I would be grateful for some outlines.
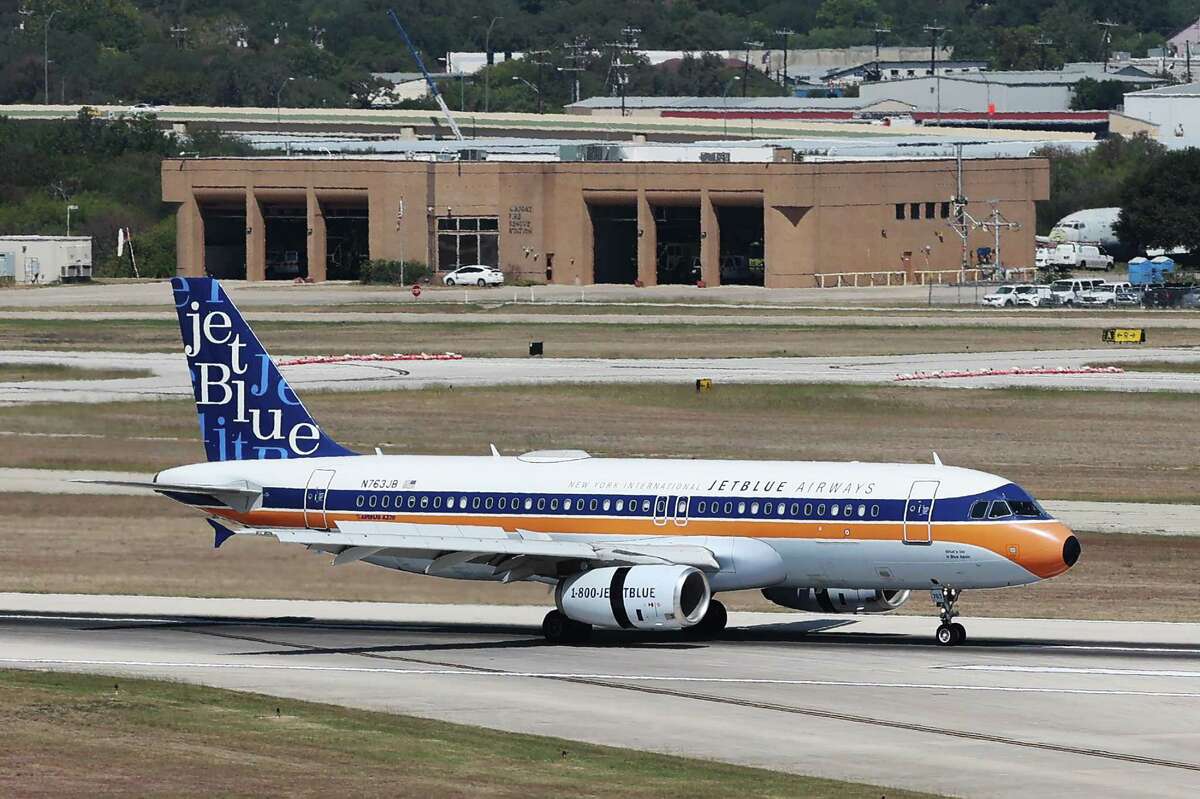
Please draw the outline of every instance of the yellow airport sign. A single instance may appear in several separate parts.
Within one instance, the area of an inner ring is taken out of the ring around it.
[[[1111,328],[1103,330],[1102,341],[1108,343],[1145,343],[1147,339],[1145,329],[1141,328]]]

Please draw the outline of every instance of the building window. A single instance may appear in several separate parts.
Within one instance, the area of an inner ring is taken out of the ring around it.
[[[926,219],[935,219],[935,202],[926,202],[924,212]]]
[[[902,203],[895,203],[895,218],[898,220],[905,220],[905,205]]]
[[[437,233],[437,264],[440,271],[451,271],[461,266],[479,264],[498,267],[498,217],[440,217],[436,219]]]
[[[910,203],[909,212],[909,218],[913,220],[919,220],[921,217],[921,203]]]
[[[946,201],[942,201],[940,209],[940,217],[944,219],[949,218],[950,214],[950,202]]]

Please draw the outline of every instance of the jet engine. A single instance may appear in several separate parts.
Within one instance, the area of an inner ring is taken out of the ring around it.
[[[708,581],[703,572],[691,566],[657,565],[596,568],[562,580],[557,587],[555,598],[559,612],[576,621],[603,627],[647,629],[680,629],[697,624],[707,611],[711,595]]]
[[[886,613],[898,608],[909,599],[910,590],[849,589],[835,588],[826,589],[773,587],[762,589],[762,595],[776,604],[789,608],[817,613]]]

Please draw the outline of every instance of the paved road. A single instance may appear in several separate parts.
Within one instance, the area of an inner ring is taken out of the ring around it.
[[[797,358],[677,359],[586,359],[474,358],[452,361],[356,362],[299,365],[282,368],[296,390],[389,390],[451,385],[460,387],[498,385],[663,383],[688,384],[703,376],[717,383],[843,383],[966,388],[1040,387],[1127,391],[1200,391],[1200,373],[1130,372],[1119,374],[1029,375],[1016,374],[895,382],[898,376],[920,372],[1047,367],[1073,369],[1092,362],[1153,359],[1190,363],[1200,362],[1200,350],[1153,348],[1133,350],[1087,350]],[[184,360],[179,354],[0,351],[0,363],[52,363],[95,368],[143,368],[153,372],[153,377],[89,381],[71,380],[0,383],[0,406],[33,402],[100,402],[175,398],[192,396]]]
[[[973,797],[1094,796],[1194,797],[1200,775],[1200,625],[968,619],[969,644],[949,651],[930,644],[933,619],[824,617],[802,614],[733,614],[724,640],[699,644],[671,636],[600,635],[590,647],[554,648],[542,643],[536,626],[544,609],[0,594],[0,666],[159,677],[596,742]]]
[[[1072,529],[1091,532],[1173,536],[1187,536],[1200,535],[1200,506],[1176,504],[1064,501],[1050,500],[1042,502],[1052,514],[1066,522]],[[152,474],[131,472],[89,471],[0,467],[0,493],[32,493],[56,495],[73,494],[96,495],[126,495],[146,496],[150,493],[140,488],[75,482],[80,480],[145,481],[152,479]],[[0,436],[16,435],[1,432]]]
[[[699,289],[693,286],[669,285],[642,288],[611,284],[580,286],[551,285],[478,289],[429,286],[418,300],[401,287],[365,286],[348,281],[299,286],[286,282],[221,281],[240,308],[297,306],[311,308],[369,302],[364,311],[420,307],[441,302],[495,304],[514,302],[626,304],[670,314],[673,308],[718,310],[725,308],[787,310],[807,310],[844,308],[890,310],[899,313],[926,313],[933,304],[940,324],[949,316],[985,316],[998,319],[1027,319],[1039,325],[1052,318],[1166,320],[1167,325],[1200,317],[1189,312],[1094,311],[999,311],[977,307],[990,286],[915,286],[784,289],[738,286]],[[166,318],[173,318],[171,287],[167,281],[123,282],[43,286],[0,291],[0,308],[13,312],[45,312],[53,319],[75,314],[127,314],[142,310]]]

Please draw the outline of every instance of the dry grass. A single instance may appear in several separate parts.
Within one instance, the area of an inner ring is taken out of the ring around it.
[[[308,406],[333,437],[365,452],[380,444],[390,453],[483,454],[492,441],[506,454],[541,448],[584,448],[598,455],[666,456],[795,460],[929,461],[934,450],[948,463],[1003,474],[1045,498],[1174,502],[1196,502],[1200,476],[1200,426],[1187,423],[1196,401],[1191,395],[1164,393],[1138,394],[1015,389],[979,391],[885,386],[718,386],[705,396],[684,385],[507,387],[351,393],[313,393],[305,397]],[[0,408],[0,465],[152,471],[203,458],[190,401],[41,405]],[[451,409],[471,409],[447,424],[446,412]],[[65,432],[93,437],[63,438]]]
[[[525,583],[504,585],[413,575],[359,563],[331,569],[330,558],[265,539],[238,536],[214,552],[211,530],[200,514],[158,497],[101,497],[0,494],[0,540],[6,541],[5,568],[0,574],[0,591],[98,593],[415,602],[552,605],[546,586]],[[1082,533],[1083,555],[1076,567],[1057,579],[1022,588],[966,592],[961,607],[966,616],[1046,617],[1200,622],[1200,589],[1192,565],[1200,559],[1200,538],[1174,538]],[[721,596],[737,610],[781,610],[751,590]],[[926,595],[918,591],[903,612],[933,616],[933,609]]]
[[[108,379],[139,378],[152,376],[153,372],[143,369],[94,369],[56,364],[48,364],[0,363],[0,382],[25,382],[39,380],[99,380]]]
[[[258,322],[253,327],[270,352],[293,354],[342,354],[346,352],[453,351],[475,357],[526,357],[530,341],[544,341],[547,355],[558,357],[723,357],[880,355],[943,352],[1071,349],[1099,346],[1099,321],[1095,329],[968,326],[879,327],[875,326],[787,326],[595,324],[523,323],[454,323],[328,322],[313,314],[308,322]],[[96,350],[117,351],[168,351],[177,347],[179,332],[175,321],[0,320],[0,349]],[[1155,346],[1200,345],[1200,330],[1155,329]]]
[[[390,714],[354,710],[245,693],[156,681],[53,673],[0,671],[0,723],[4,730],[4,746],[0,748],[0,795],[30,797],[167,796],[290,797],[371,796],[441,798],[448,797],[592,797],[612,795],[616,784],[621,796],[758,797],[804,796],[819,799],[878,796],[886,791],[877,787],[506,732]],[[887,796],[915,799],[922,794],[886,789]]]

